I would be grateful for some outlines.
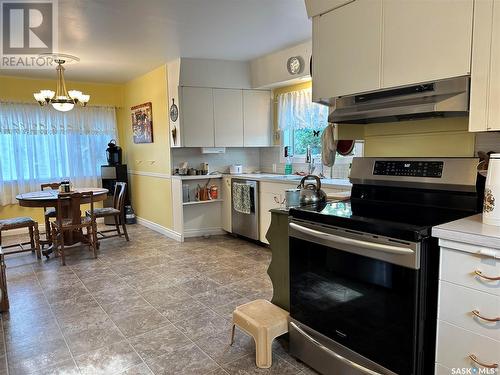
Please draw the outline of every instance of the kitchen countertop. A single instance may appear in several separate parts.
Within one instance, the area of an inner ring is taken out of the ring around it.
[[[228,176],[232,178],[237,178],[250,179],[265,182],[284,183],[292,185],[296,187],[300,182],[303,176],[293,175],[263,174],[224,174],[224,176]],[[321,187],[347,190],[351,189],[352,185],[348,179],[321,179]]]
[[[437,238],[452,241],[466,243],[473,245],[491,248],[500,249],[500,227],[484,224],[482,222],[482,215],[480,214],[433,227],[432,231],[432,235]]]
[[[219,179],[223,177],[221,174],[215,174],[211,175],[173,175],[172,178],[175,178],[183,180],[193,180],[212,179]]]

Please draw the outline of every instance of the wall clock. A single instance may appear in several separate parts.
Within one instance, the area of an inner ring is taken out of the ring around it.
[[[170,114],[170,118],[172,122],[176,122],[178,118],[178,114],[179,114],[177,105],[175,103],[175,99],[172,99],[172,104],[170,107],[170,111],[169,109]]]
[[[292,75],[296,75],[302,73],[304,69],[304,61],[302,57],[300,56],[292,56],[294,57],[290,57],[287,61],[287,68],[288,72]]]

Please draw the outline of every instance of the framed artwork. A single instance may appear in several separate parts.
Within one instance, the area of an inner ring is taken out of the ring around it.
[[[133,135],[133,140],[135,144],[144,143],[153,143],[153,134],[152,111],[152,103],[148,102],[132,107],[131,108],[131,115]]]

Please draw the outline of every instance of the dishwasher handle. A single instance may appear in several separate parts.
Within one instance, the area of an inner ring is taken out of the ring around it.
[[[333,242],[346,245],[356,246],[365,249],[400,255],[413,255],[415,250],[405,247],[395,246],[373,242],[365,241],[342,236],[323,232],[290,222],[290,228],[310,236]]]

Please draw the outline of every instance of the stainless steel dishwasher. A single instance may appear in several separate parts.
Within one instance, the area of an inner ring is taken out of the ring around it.
[[[231,198],[232,233],[240,235],[255,240],[259,240],[259,213],[258,190],[258,181],[243,179],[235,179],[233,178],[231,182]],[[242,210],[235,206],[235,199],[238,199],[238,194],[234,191],[238,189],[237,184],[249,186],[250,202],[248,210]]]

